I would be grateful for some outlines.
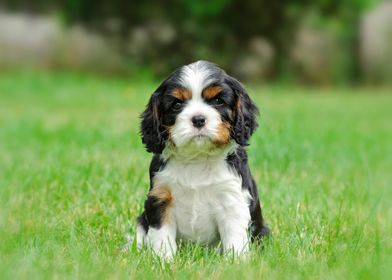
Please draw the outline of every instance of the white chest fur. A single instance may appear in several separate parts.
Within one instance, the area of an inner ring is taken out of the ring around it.
[[[249,207],[249,192],[243,191],[241,185],[242,181],[235,171],[230,168],[224,159],[217,160],[209,160],[197,162],[187,162],[175,160],[169,160],[167,164],[163,170],[154,175],[154,186],[164,186],[170,189],[173,198],[171,207],[169,211],[170,215],[170,220],[175,224],[177,231],[177,238],[194,241],[202,243],[211,243],[215,241],[224,234],[227,227],[231,227],[230,231],[238,227],[238,231],[243,231],[247,226],[250,220]]]

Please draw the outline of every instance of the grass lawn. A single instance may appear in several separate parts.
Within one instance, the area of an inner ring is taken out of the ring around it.
[[[138,133],[138,115],[157,83],[62,73],[29,72],[0,73],[0,279],[84,278],[93,279],[141,278],[246,279],[390,279],[392,272],[392,97],[386,90],[346,89],[333,90],[301,89],[283,87],[251,87],[249,91],[259,106],[261,113],[261,125],[252,139],[249,151],[251,168],[260,189],[265,216],[273,232],[273,239],[266,243],[264,250],[253,248],[249,259],[242,261],[233,261],[220,256],[214,250],[192,246],[184,247],[171,264],[160,263],[147,252],[121,252],[126,233],[135,229],[135,218],[141,211],[148,187],[148,168],[150,157],[142,146]]]

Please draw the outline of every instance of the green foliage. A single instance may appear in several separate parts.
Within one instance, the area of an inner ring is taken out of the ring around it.
[[[359,61],[357,53],[359,17],[367,9],[375,5],[381,0],[352,0],[344,1],[322,0],[313,1],[307,0],[286,2],[280,1],[254,0],[240,0],[194,1],[180,0],[158,1],[146,0],[142,1],[104,0],[60,0],[55,2],[46,0],[40,0],[35,2],[19,0],[4,0],[5,5],[14,9],[22,8],[30,10],[45,11],[57,10],[63,13],[63,17],[68,24],[83,23],[89,27],[108,33],[115,38],[114,42],[121,42],[119,48],[130,57],[129,64],[136,70],[142,65],[151,65],[151,70],[160,75],[165,75],[179,65],[195,60],[204,59],[215,61],[229,70],[235,68],[237,59],[243,54],[247,52],[250,40],[257,36],[267,39],[275,49],[275,59],[274,66],[271,72],[275,78],[280,77],[288,70],[294,73],[296,69],[290,69],[288,63],[295,32],[305,16],[311,11],[317,16],[319,23],[329,22],[332,18],[343,30],[345,41],[342,45],[349,59],[342,61],[344,71],[340,75],[345,80],[352,81],[358,78]],[[163,46],[152,42],[153,48],[146,46],[142,52],[132,56],[126,51],[130,32],[136,26],[147,26],[152,22],[167,22],[176,28],[176,39],[168,45]],[[115,19],[117,28],[113,35],[113,28],[108,28],[108,22]]]
[[[192,1],[182,0],[180,1],[179,1],[189,16],[203,16],[201,17],[209,16],[213,16],[219,14],[223,11],[224,7],[231,1],[229,0],[223,0],[211,1],[207,0],[197,1]]]
[[[63,73],[3,73],[0,77],[0,204],[0,274],[2,279],[106,279],[110,278],[139,279],[228,279],[387,279],[391,276],[392,249],[391,175],[392,163],[390,109],[392,105],[392,97],[384,92],[372,90],[326,90],[315,96],[312,90],[275,87],[264,88],[253,87],[249,90],[261,110],[261,125],[249,145],[250,164],[259,187],[266,217],[273,232],[273,239],[266,243],[264,250],[254,247],[249,258],[241,262],[223,258],[215,250],[188,245],[184,246],[172,264],[160,264],[149,252],[121,251],[127,231],[134,232],[135,218],[140,213],[148,186],[148,166],[150,157],[142,147],[138,131],[139,116],[157,83],[140,80],[112,79]]]

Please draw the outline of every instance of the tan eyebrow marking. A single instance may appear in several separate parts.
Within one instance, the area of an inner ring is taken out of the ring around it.
[[[184,101],[188,100],[192,98],[192,94],[190,90],[183,88],[177,88],[173,91],[172,95],[176,98],[182,101]]]
[[[222,90],[220,86],[211,86],[209,87],[204,89],[202,93],[202,95],[205,99],[209,100],[212,99],[218,95],[221,91]]]

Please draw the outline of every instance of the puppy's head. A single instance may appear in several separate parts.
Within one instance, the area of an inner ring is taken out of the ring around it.
[[[244,147],[257,126],[256,117],[258,112],[257,108],[251,100],[240,82],[225,73],[222,69],[211,63],[204,61],[198,61],[178,69],[165,80],[152,95],[145,110],[141,115],[142,120],[141,127],[142,140],[149,152],[161,154],[166,146],[179,150],[190,149],[217,149],[222,148],[234,142]]]

